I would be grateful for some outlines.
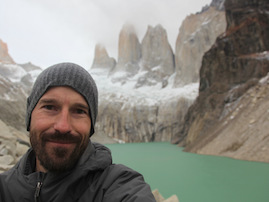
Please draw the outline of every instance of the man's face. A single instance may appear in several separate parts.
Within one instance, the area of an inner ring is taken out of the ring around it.
[[[82,96],[71,88],[67,87],[52,87],[41,97],[33,111],[31,116],[30,131],[30,142],[36,154],[37,160],[37,165],[39,164],[47,171],[63,171],[72,168],[85,150],[88,144],[91,126],[91,122],[88,104]]]

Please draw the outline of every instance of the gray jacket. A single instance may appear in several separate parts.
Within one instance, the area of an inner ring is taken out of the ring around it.
[[[86,150],[75,167],[70,171],[59,174],[51,173],[34,172],[35,164],[35,154],[31,148],[14,167],[8,171],[1,174],[0,177],[0,196],[1,202],[67,202],[133,202],[148,202],[155,201],[150,189],[149,185],[145,183],[142,175],[131,169],[125,166],[112,164],[112,159],[110,150],[104,146],[100,144],[90,142]]]

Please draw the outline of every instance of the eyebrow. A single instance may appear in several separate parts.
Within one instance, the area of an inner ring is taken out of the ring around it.
[[[41,104],[47,104],[56,103],[59,102],[55,99],[50,98],[52,99],[42,98],[41,98],[38,103]]]
[[[39,104],[55,104],[59,103],[59,101],[55,99],[51,98],[42,98],[39,100]],[[89,106],[82,103],[78,103],[80,102],[76,103],[73,105],[73,106],[81,108],[89,111]]]
[[[89,111],[89,107],[88,106],[81,103],[75,103],[74,106],[77,107],[84,109]]]

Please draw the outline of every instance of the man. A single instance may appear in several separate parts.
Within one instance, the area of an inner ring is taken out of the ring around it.
[[[2,201],[9,202],[13,201],[20,202],[26,201],[45,202],[53,201],[58,202],[100,202],[135,201],[140,202],[149,201],[155,201],[150,189],[149,185],[145,183],[142,175],[131,169],[122,165],[113,165],[110,150],[103,145],[91,142],[90,138],[94,133],[94,127],[97,115],[98,101],[98,94],[96,84],[88,72],[78,65],[71,63],[60,63],[45,69],[37,78],[30,95],[27,100],[26,125],[27,129],[30,133],[31,148],[12,169],[0,175],[0,197]]]

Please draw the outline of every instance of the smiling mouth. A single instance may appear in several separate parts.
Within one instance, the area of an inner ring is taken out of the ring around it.
[[[77,142],[73,141],[59,140],[49,140],[48,139],[47,144],[53,147],[74,147],[72,146],[76,145]]]
[[[60,144],[76,144],[77,142],[78,141],[68,140],[47,140],[47,142],[55,143]]]
[[[44,134],[42,138],[42,140],[45,144],[45,142],[54,144],[65,145],[78,144],[81,140],[80,136],[73,135],[68,133],[64,134],[60,133],[54,133],[52,134]]]

